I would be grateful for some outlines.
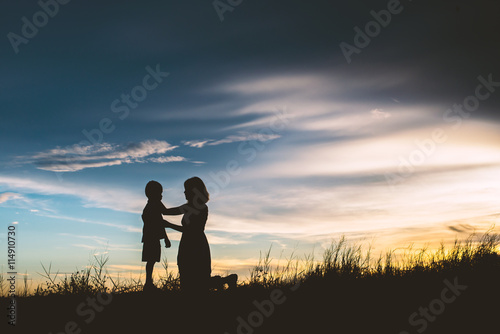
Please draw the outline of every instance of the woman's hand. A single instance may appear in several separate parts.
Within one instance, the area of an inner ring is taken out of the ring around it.
[[[181,211],[181,207],[167,208],[162,204],[162,214],[165,215],[180,215],[184,213]]]

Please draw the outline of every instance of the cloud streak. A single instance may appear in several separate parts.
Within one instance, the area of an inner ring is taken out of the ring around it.
[[[186,161],[186,158],[178,156],[158,156],[173,150],[178,147],[172,145],[165,141],[153,140],[148,140],[137,143],[119,144],[102,143],[84,146],[76,145],[64,147],[59,147],[46,151],[37,153],[31,157],[20,157],[25,160],[34,164],[38,169],[56,172],[74,172],[89,168],[95,168],[122,165],[124,164],[154,162],[155,163],[164,163]]]
[[[222,139],[208,139],[198,140],[184,141],[183,143],[188,146],[196,148],[201,148],[205,146],[214,146],[231,143],[237,142],[252,141],[259,141],[263,142],[273,140],[282,137],[278,134],[273,134],[251,133],[240,133],[242,134],[228,136]]]
[[[372,118],[379,119],[386,119],[390,117],[391,116],[390,113],[386,112],[385,112],[381,109],[376,108],[376,109],[371,110],[370,112],[372,116]]]

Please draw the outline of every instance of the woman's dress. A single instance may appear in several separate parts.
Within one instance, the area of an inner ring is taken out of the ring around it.
[[[204,231],[208,215],[208,208],[205,204],[203,208],[195,208],[186,203],[182,208],[184,215],[181,223],[184,228],[180,242],[177,260],[181,282],[181,288],[184,290],[207,290],[209,280],[211,273],[211,258],[209,245],[206,237]]]

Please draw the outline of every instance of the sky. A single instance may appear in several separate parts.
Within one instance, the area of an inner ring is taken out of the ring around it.
[[[273,258],[314,253],[320,257],[323,249],[342,236],[381,251],[415,244],[422,246],[463,239],[473,232],[499,231],[500,209],[500,74],[498,37],[500,5],[497,1],[343,1],[249,0],[235,1],[94,1],[63,0],[19,1],[2,4],[0,56],[0,175],[1,247],[5,250],[9,225],[17,229],[17,270],[34,281],[41,280],[42,264],[67,274],[87,265],[94,254],[107,254],[110,273],[126,278],[142,274],[141,250],[142,210],[147,201],[143,189],[149,180],[159,181],[164,187],[163,202],[168,207],[184,204],[183,181],[195,175],[203,179],[211,195],[206,233],[211,245],[213,273],[239,273],[244,279],[262,252],[272,247]],[[169,231],[174,247],[161,251],[175,271],[179,232]],[[1,272],[6,272],[7,253],[0,260]],[[179,217],[164,217],[179,224]]]

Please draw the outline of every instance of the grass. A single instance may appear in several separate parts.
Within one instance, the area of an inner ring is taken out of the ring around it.
[[[278,332],[297,333],[311,332],[374,333],[416,333],[417,327],[411,327],[408,317],[443,295],[444,282],[458,282],[469,287],[453,304],[446,304],[446,311],[430,323],[425,333],[457,333],[486,332],[495,326],[498,310],[490,306],[489,300],[500,300],[500,258],[499,254],[500,236],[491,232],[479,236],[474,234],[462,241],[457,241],[447,249],[443,244],[436,250],[408,248],[388,251],[375,257],[370,247],[366,249],[342,237],[332,243],[317,260],[314,253],[299,257],[294,254],[276,259],[271,258],[272,247],[261,253],[258,263],[251,269],[249,280],[239,283],[237,289],[210,293],[208,301],[193,303],[180,292],[179,276],[170,270],[166,259],[162,263],[164,271],[155,282],[162,292],[152,295],[142,293],[143,282],[139,279],[124,279],[111,277],[106,268],[109,259],[106,255],[94,256],[86,268],[64,276],[52,270],[51,265],[42,266],[45,282],[29,292],[26,276],[19,300],[19,311],[24,313],[23,329],[59,333],[68,320],[75,320],[84,332],[100,333],[154,330],[168,322],[169,330],[175,332],[185,330],[185,326],[203,326],[197,331],[207,333],[274,333]],[[90,298],[104,292],[113,292],[113,302],[103,311],[98,307],[91,318],[76,317],[82,314],[91,315],[90,309],[83,307]],[[241,329],[241,319],[257,322],[257,305],[264,305],[272,315],[267,316],[250,330]],[[275,292],[280,290],[286,302],[269,306]],[[0,276],[0,292],[5,298],[7,286],[5,276]]]
[[[7,295],[6,288],[6,280],[3,273],[0,273],[0,297],[3,297]]]
[[[479,265],[492,265],[499,261],[498,250],[500,243],[500,235],[488,232],[478,238],[474,233],[463,241],[456,240],[453,246],[448,249],[442,243],[439,249],[430,252],[427,248],[414,250],[411,245],[398,256],[393,249],[372,260],[370,248],[366,251],[359,245],[349,243],[345,237],[333,242],[324,252],[321,261],[315,260],[314,254],[309,254],[300,259],[293,253],[282,262],[281,258],[274,267],[271,255],[272,246],[265,252],[261,252],[258,263],[250,272],[250,280],[238,284],[243,287],[254,287],[273,288],[287,286],[311,279],[330,279],[334,278],[351,279],[408,277],[457,270],[472,270]],[[47,281],[34,289],[30,289],[27,280],[27,275],[24,276],[20,297],[35,296],[93,294],[100,292],[125,293],[142,291],[143,282],[139,279],[113,279],[105,268],[109,259],[107,255],[94,256],[88,266],[69,275],[60,276],[59,272],[53,273],[51,266],[42,265],[43,273],[39,274]],[[162,265],[164,272],[156,282],[158,287],[165,292],[181,290],[178,275],[169,270],[168,263],[164,258]],[[0,297],[7,297],[7,284],[5,276],[0,273]]]
[[[271,249],[261,254],[258,265],[253,268],[248,285],[253,286],[275,287],[284,286],[316,278],[328,279],[333,277],[346,279],[385,278],[400,278],[416,276],[423,274],[435,274],[450,271],[472,270],[476,267],[498,264],[499,259],[498,250],[500,243],[500,235],[488,232],[479,238],[474,233],[463,241],[456,240],[453,246],[447,249],[443,243],[435,252],[425,248],[414,250],[411,245],[400,254],[396,254],[393,250],[389,251],[373,260],[371,256],[371,248],[364,252],[361,245],[351,244],[343,237],[333,243],[324,251],[322,261],[314,261],[314,254],[308,255],[301,261],[293,256],[287,259],[283,265],[272,266]]]
[[[37,296],[62,295],[88,295],[106,292],[121,293],[134,292],[142,290],[142,281],[131,279],[127,280],[113,279],[109,274],[105,266],[110,258],[106,255],[94,255],[88,266],[69,275],[60,276],[59,272],[53,273],[50,263],[48,267],[42,264],[44,273],[39,274],[47,281],[45,283],[37,286],[32,295]]]

